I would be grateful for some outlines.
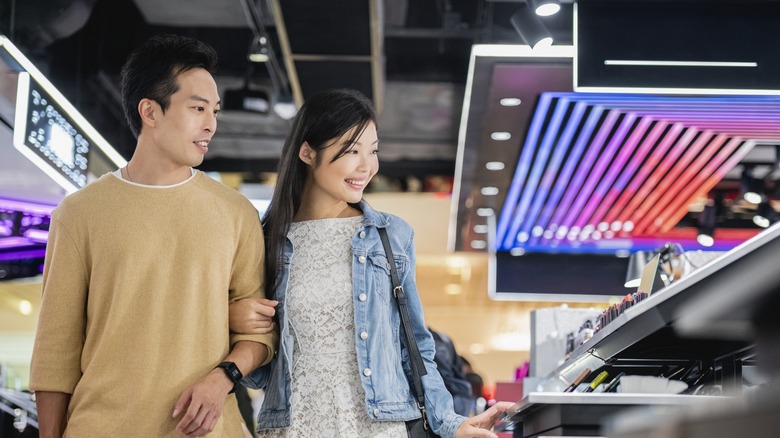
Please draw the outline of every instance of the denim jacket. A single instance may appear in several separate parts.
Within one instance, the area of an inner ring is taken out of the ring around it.
[[[452,398],[446,388],[434,362],[435,346],[434,341],[425,324],[420,299],[415,283],[415,258],[413,229],[405,222],[396,216],[375,211],[362,200],[357,206],[364,213],[364,224],[352,238],[352,273],[356,350],[360,373],[357,377],[365,390],[365,407],[370,419],[390,421],[405,421],[420,417],[420,412],[410,389],[411,370],[406,349],[401,345],[400,318],[392,293],[390,272],[377,228],[387,228],[398,272],[408,299],[408,305],[413,332],[428,373],[422,377],[428,421],[435,433],[443,437],[452,437],[465,418],[454,412]],[[277,317],[281,333],[280,344],[276,355],[270,363],[254,370],[242,381],[248,388],[265,388],[265,396],[258,419],[258,429],[290,427],[292,409],[306,409],[302,406],[291,406],[291,385],[294,341],[285,305],[290,263],[294,253],[291,241],[287,240],[284,251],[284,265],[281,280],[275,297],[281,304],[277,308]]]

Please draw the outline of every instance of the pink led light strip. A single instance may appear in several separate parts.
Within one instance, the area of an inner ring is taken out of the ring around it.
[[[724,148],[719,153],[715,160],[707,166],[708,168],[697,176],[697,180],[681,194],[677,201],[677,205],[673,205],[672,208],[675,212],[669,215],[667,220],[658,227],[653,228],[662,232],[670,232],[688,212],[688,206],[692,204],[697,198],[704,195],[714,188],[726,175],[737,164],[749,153],[752,148],[752,144],[744,143],[743,139],[739,138],[732,138]],[[735,153],[733,152],[738,146],[739,148]]]
[[[643,202],[652,196],[654,188],[685,149],[693,140],[698,131],[691,129],[686,129],[668,153],[664,148],[658,147],[651,155],[650,159],[654,166],[646,165],[635,178],[634,181],[640,184],[639,190],[636,190],[636,195],[632,196],[625,209],[623,209],[616,220],[622,223],[633,219],[638,216],[636,212],[640,209]],[[645,179],[647,173],[645,169],[648,171],[653,170],[650,176]],[[612,222],[610,215],[607,215],[607,221]],[[673,130],[678,125],[682,130],[682,126],[675,124],[672,128]],[[676,136],[667,137],[672,140],[676,139]]]
[[[705,131],[692,145],[664,178],[654,192],[652,204],[648,202],[642,206],[653,206],[643,214],[640,220],[634,220],[636,234],[646,234],[645,230],[653,223],[661,223],[665,220],[660,214],[680,191],[695,175],[716,151],[726,141],[727,137],[719,134],[713,138],[711,131]],[[661,194],[660,199],[656,195]]]
[[[608,221],[609,224],[633,195],[639,185],[639,177],[636,184],[627,186],[627,184],[636,173],[638,169],[643,172],[642,164],[651,152],[658,141],[661,134],[665,131],[668,126],[668,122],[664,121],[658,121],[627,164],[623,167],[622,172],[616,183],[611,188],[598,208],[589,221],[595,226],[601,221],[607,213],[612,216]],[[659,146],[665,151],[674,139],[667,135]],[[648,163],[653,165],[644,172],[649,173],[651,168],[655,167],[655,163]],[[673,137],[677,136],[682,127],[678,127]],[[618,201],[614,202],[617,197]],[[666,145],[662,145],[665,141]],[[620,196],[622,192],[624,196]]]

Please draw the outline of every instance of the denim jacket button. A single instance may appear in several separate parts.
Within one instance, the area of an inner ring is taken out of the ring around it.
[[[367,297],[368,296],[364,293],[361,293],[358,298],[359,298],[360,301],[366,301]]]
[[[369,368],[365,368],[363,372],[364,376],[368,377],[371,376],[372,373],[370,369]]]
[[[361,263],[365,263],[366,261],[366,257],[364,256],[359,256],[358,261]]]
[[[379,409],[374,409],[373,412],[374,416],[377,417],[378,417],[380,413]]]
[[[368,338],[368,333],[364,331],[360,333],[360,337],[363,341],[364,340]]]
[[[365,238],[366,234],[365,231],[361,231],[359,234],[359,236],[361,239]]]

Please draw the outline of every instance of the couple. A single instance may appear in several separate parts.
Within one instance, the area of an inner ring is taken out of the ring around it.
[[[30,385],[37,397],[40,437],[122,436],[143,437],[202,436],[239,437],[245,435],[233,392],[239,384],[266,389],[258,429],[262,436],[406,436],[404,421],[421,416],[403,369],[398,311],[393,302],[389,272],[377,229],[387,228],[403,286],[408,294],[412,329],[428,372],[423,378],[428,422],[437,434],[448,437],[491,437],[490,426],[511,404],[501,402],[483,414],[468,419],[453,413],[452,402],[433,363],[434,343],[426,328],[414,281],[415,260],[412,229],[399,218],[372,210],[362,199],[363,190],[378,169],[376,117],[369,101],[360,93],[344,90],[327,91],[310,98],[299,111],[282,153],[274,195],[261,227],[256,211],[243,196],[192,168],[201,164],[215,130],[221,101],[212,74],[217,59],[212,47],[191,38],[169,35],[154,37],[133,52],[122,69],[122,98],[126,117],[138,143],[128,166],[106,175],[65,199],[53,213],[43,279],[43,297],[31,366]]]

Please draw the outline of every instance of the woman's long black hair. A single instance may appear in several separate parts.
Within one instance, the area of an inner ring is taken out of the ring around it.
[[[266,246],[265,262],[266,286],[266,293],[269,298],[276,298],[276,289],[279,283],[286,237],[294,216],[299,209],[309,166],[299,158],[299,151],[304,142],[317,152],[333,145],[334,141],[356,127],[349,140],[342,144],[339,153],[335,155],[331,162],[343,156],[362,133],[369,123],[376,123],[376,114],[370,101],[366,96],[355,90],[338,89],[322,92],[309,98],[300,109],[293,122],[291,131],[284,145],[278,168],[278,174],[274,192],[268,209],[262,219]],[[315,166],[320,164],[319,160],[322,154],[317,153]]]

